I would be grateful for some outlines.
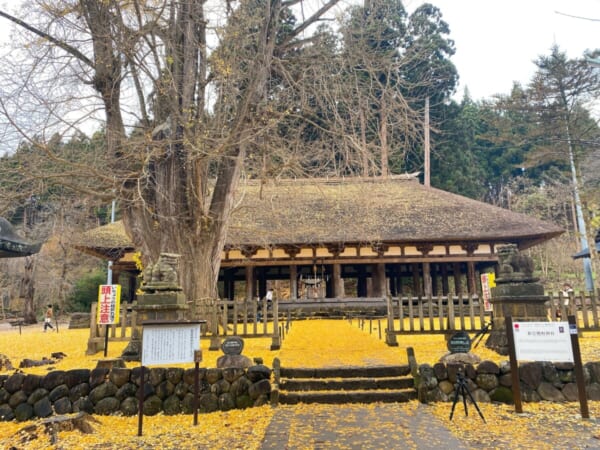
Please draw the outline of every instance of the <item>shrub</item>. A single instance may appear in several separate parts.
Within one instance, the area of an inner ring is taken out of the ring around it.
[[[89,312],[92,303],[97,301],[98,297],[98,286],[102,284],[106,284],[107,277],[107,273],[105,269],[97,269],[84,275],[76,281],[73,290],[67,299],[67,306],[68,310],[78,312]]]

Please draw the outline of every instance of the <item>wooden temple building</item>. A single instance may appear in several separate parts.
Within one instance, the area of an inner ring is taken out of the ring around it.
[[[276,298],[289,300],[350,298],[396,296],[475,294],[479,291],[479,274],[496,267],[498,246],[511,243],[523,250],[559,235],[564,231],[554,224],[420,184],[417,179],[409,176],[396,176],[383,179],[342,178],[326,179],[279,180],[266,183],[247,181],[240,185],[235,209],[232,215],[222,259],[219,284],[220,296],[227,299],[264,297],[268,289],[274,289]],[[125,297],[133,298],[137,273],[131,254],[136,251],[118,222],[84,233],[77,247],[90,254],[114,261],[113,272],[115,279],[124,286]]]

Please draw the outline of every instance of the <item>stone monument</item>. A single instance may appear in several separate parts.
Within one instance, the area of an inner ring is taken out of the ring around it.
[[[496,280],[496,287],[491,288],[491,300],[493,307],[493,325],[485,346],[503,355],[508,355],[508,344],[507,340],[505,318],[511,315],[514,321],[548,321],[546,303],[548,297],[544,295],[544,288],[537,278],[533,277],[534,264],[530,257],[519,252],[516,244],[508,244],[498,248],[499,263],[498,274]]]
[[[137,314],[135,327],[133,327],[130,341],[122,354],[123,359],[129,361],[141,361],[141,342],[142,338],[141,325],[144,321],[178,321],[183,320],[188,306],[178,279],[178,272],[180,255],[168,253],[161,253],[156,263],[147,267],[143,272],[142,293],[137,296],[137,304],[133,306],[133,311]]]
[[[248,368],[252,366],[252,361],[246,356],[242,355],[242,352],[244,345],[243,339],[234,335],[233,337],[228,337],[222,342],[221,348],[224,354],[217,359],[217,368]]]

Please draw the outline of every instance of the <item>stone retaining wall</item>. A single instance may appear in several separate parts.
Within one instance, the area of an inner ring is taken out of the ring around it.
[[[509,361],[504,361],[498,365],[491,361],[483,361],[477,365],[458,363],[438,363],[433,366],[425,364],[419,366],[415,384],[420,402],[450,401],[454,399],[458,371],[462,371],[467,387],[477,402],[495,402],[513,403],[512,382]],[[575,382],[574,365],[570,363],[531,362],[519,364],[519,374],[521,389],[521,399],[525,402],[552,401],[557,402],[578,400],[578,392]],[[591,400],[600,400],[600,362],[585,363],[583,370],[587,396]]]
[[[95,414],[108,415],[113,414],[134,415],[138,413],[138,388],[140,384],[141,366],[132,369],[118,368],[77,369],[66,371],[53,371],[44,376],[19,373],[0,376],[0,421],[18,420],[23,421],[33,418],[82,411]],[[240,368],[210,369],[201,368],[199,375],[199,412],[223,411],[268,404],[271,390],[271,369],[263,365],[256,365],[245,369]],[[152,368],[145,370],[143,411],[145,415],[154,415],[162,411],[168,415],[193,412],[194,369],[172,368]]]

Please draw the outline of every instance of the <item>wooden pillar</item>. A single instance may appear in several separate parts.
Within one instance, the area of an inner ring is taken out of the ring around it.
[[[385,297],[387,294],[387,283],[384,263],[377,263],[372,265],[372,297]]]
[[[432,295],[432,283],[430,263],[426,262],[425,261],[422,265],[423,275],[423,295],[427,297]]]
[[[290,277],[289,275],[290,293],[290,299],[292,300],[296,300],[298,299],[298,295],[297,272],[297,266],[295,265],[290,265],[289,268]]]
[[[234,269],[225,269],[223,273],[223,289],[224,293],[223,297],[229,300],[234,300],[235,286],[234,273]]]
[[[245,269],[246,294],[246,300],[251,301],[255,300],[255,281],[254,266],[246,266]]]
[[[411,264],[412,275],[413,285],[413,296],[418,296],[422,295],[422,287],[420,277],[419,275],[418,264],[414,263],[416,264]]]
[[[261,299],[265,297],[267,292],[267,281],[265,273],[266,268],[262,267],[259,271],[258,278],[258,295]]]
[[[473,295],[477,293],[476,275],[475,267],[475,263],[471,261],[470,261],[468,262],[467,263],[467,271],[468,293],[472,295]]]
[[[340,298],[345,296],[344,279],[343,281],[341,270],[341,264],[336,263],[332,265],[332,287],[333,291],[332,294],[333,298]]]
[[[390,275],[388,279],[388,283],[389,291],[390,296],[395,297],[397,294],[396,279],[397,281],[397,268],[396,270],[397,265],[396,264],[392,264],[391,266],[390,264]]]
[[[357,268],[357,297],[367,297],[367,286],[366,273],[365,266],[361,264]]]
[[[457,262],[453,264],[453,271],[454,287],[455,295],[459,296],[463,293],[462,287],[462,283],[461,264]]]
[[[396,267],[397,270],[395,279],[396,295],[400,297],[403,295],[403,265],[401,264],[397,264]]]
[[[431,288],[432,296],[437,296],[438,294],[438,270],[439,264],[433,263],[431,263],[430,266]]]
[[[447,296],[449,293],[449,289],[448,270],[447,263],[442,263],[441,266],[442,288],[442,295]]]

